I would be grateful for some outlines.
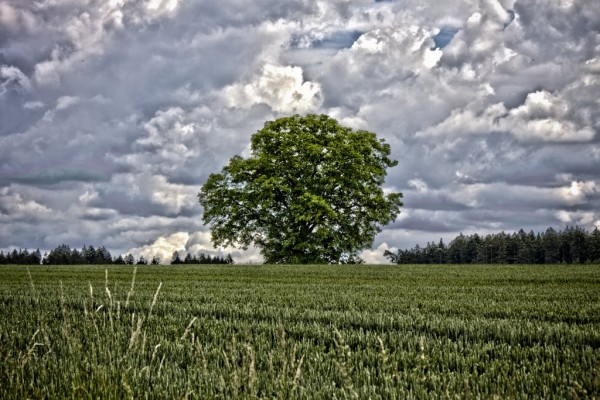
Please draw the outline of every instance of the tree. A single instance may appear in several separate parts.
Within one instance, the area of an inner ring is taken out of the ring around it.
[[[36,251],[32,253],[31,254],[31,264],[33,264],[37,265],[42,263],[42,255],[39,249],[36,249]]]
[[[183,262],[180,257],[178,252],[176,251],[174,251],[174,252],[171,259],[171,264],[174,265],[182,264]]]
[[[114,264],[121,265],[125,265],[126,263],[126,262],[121,254],[114,260]]]
[[[51,265],[61,265],[72,264],[71,259],[72,252],[69,246],[65,244],[61,244],[54,249],[50,251],[48,255],[44,260],[44,264]]]
[[[449,263],[457,264],[461,264],[466,262],[465,257],[467,253],[466,248],[467,250],[467,239],[461,232],[460,235],[450,242],[447,252],[448,258]]]
[[[548,264],[549,263],[556,263],[560,262],[560,246],[559,237],[555,230],[551,227],[546,230],[542,240],[544,252],[544,262]]]
[[[252,244],[259,247],[266,263],[338,263],[353,258],[360,249],[370,247],[381,226],[394,220],[401,206],[402,193],[384,194],[382,188],[387,168],[397,165],[397,161],[389,159],[390,146],[370,132],[343,127],[327,115],[297,115],[267,122],[251,139],[251,154],[247,159],[235,155],[221,172],[210,175],[199,193],[199,201],[204,210],[203,221],[211,227],[213,245],[238,245],[245,249]]]
[[[103,246],[100,246],[96,251],[97,259],[100,264],[111,264],[112,262],[112,257],[109,251]]]
[[[442,238],[441,237],[436,250],[435,261],[435,262],[440,264],[445,263],[446,255],[446,248]]]
[[[135,263],[135,259],[133,255],[131,254],[129,254],[125,256],[124,260],[125,264],[130,265],[134,265]]]
[[[563,231],[557,231],[550,227],[544,233],[536,235],[533,231],[527,233],[522,229],[512,234],[501,233],[488,235],[482,238],[477,234],[466,236],[461,234],[450,242],[446,250],[442,241],[437,247],[442,250],[448,263],[466,263],[473,262],[485,264],[509,264],[518,263],[523,264],[564,263],[569,264],[591,262],[600,262],[600,230],[596,227],[592,233],[578,226],[568,227]],[[383,255],[389,258],[392,263],[399,264],[433,263],[437,259],[432,256],[436,251],[434,243],[430,242],[424,250],[417,244],[413,249],[399,250],[395,253],[386,250]]]
[[[89,246],[89,247],[84,246],[81,251],[81,255],[85,261],[86,264],[96,264],[96,251],[94,247],[93,246]]]
[[[596,262],[596,263],[600,262],[600,230],[596,227],[589,235],[588,242],[588,259],[592,262]]]
[[[153,265],[160,265],[161,261],[161,258],[157,256],[154,256],[151,261],[150,264]]]

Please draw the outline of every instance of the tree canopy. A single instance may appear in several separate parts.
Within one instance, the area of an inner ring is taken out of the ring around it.
[[[247,158],[235,155],[221,172],[209,175],[198,196],[204,211],[203,222],[211,227],[213,245],[235,245],[245,248],[252,244],[259,247],[266,263],[334,263],[355,261],[359,250],[370,247],[381,226],[393,221],[400,212],[402,193],[384,193],[382,187],[388,169],[398,164],[390,158],[390,146],[371,132],[344,127],[328,116],[310,114],[305,116],[296,115],[266,122],[263,128],[251,137],[251,155]]]

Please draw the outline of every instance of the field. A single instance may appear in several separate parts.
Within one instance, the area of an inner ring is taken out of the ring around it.
[[[600,266],[498,266],[162,266],[116,267],[0,266],[0,399],[44,398],[379,398],[600,398]]]

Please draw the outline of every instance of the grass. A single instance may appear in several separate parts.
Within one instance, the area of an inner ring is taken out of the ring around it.
[[[0,266],[0,398],[375,398],[600,398],[600,267],[593,265],[575,266],[209,266],[92,267],[88,266]]]

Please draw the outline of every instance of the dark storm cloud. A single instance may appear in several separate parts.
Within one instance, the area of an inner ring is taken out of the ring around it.
[[[8,182],[14,182],[26,184],[45,185],[51,185],[65,181],[97,182],[107,180],[108,176],[107,175],[103,175],[96,170],[77,169],[65,168],[56,168],[54,169],[46,170],[27,175],[15,176],[10,176],[4,179]]]
[[[375,239],[374,250],[363,253],[368,261],[382,261],[381,254],[387,248],[406,247],[463,233],[540,229],[577,224],[590,228],[599,225],[600,111],[597,95],[600,89],[600,3],[579,0],[567,1],[472,0],[467,2],[377,1],[248,1],[122,0],[106,3],[0,2],[0,248],[29,247],[48,249],[65,242],[75,246],[104,244],[114,251],[167,256],[175,250],[212,252],[209,233],[203,225],[196,195],[209,173],[218,171],[235,154],[248,155],[250,137],[267,120],[297,112],[325,112],[351,127],[372,130],[392,145],[392,155],[400,164],[389,172],[385,187],[405,193],[405,211]],[[256,249],[239,255],[246,260],[259,260]]]

